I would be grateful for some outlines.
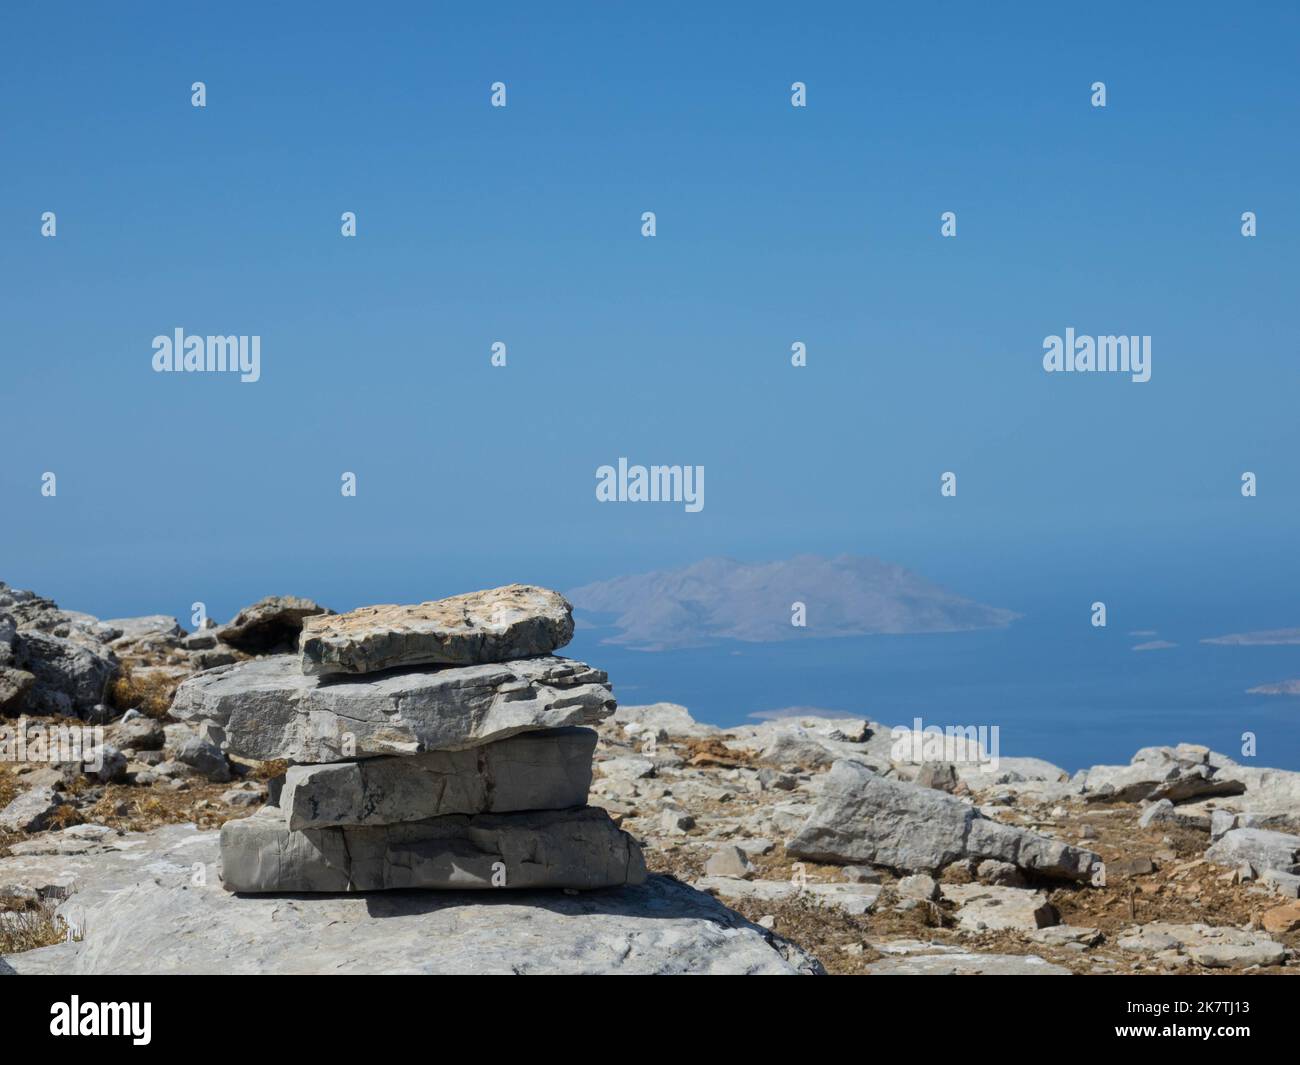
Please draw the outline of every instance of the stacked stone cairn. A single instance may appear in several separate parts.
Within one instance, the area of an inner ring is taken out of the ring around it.
[[[250,817],[225,823],[220,840],[222,882],[229,891],[244,893],[346,892],[391,889],[595,889],[644,882],[645,866],[638,844],[587,800],[597,734],[591,727],[616,709],[605,672],[552,654],[573,636],[572,608],[558,593],[534,586],[513,585],[410,606],[371,606],[345,614],[306,617],[297,654],[282,654],[210,669],[182,683],[171,710],[175,717],[197,723],[205,736],[243,758],[289,762],[278,799]]]

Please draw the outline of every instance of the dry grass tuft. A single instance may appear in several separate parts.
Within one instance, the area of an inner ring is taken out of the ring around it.
[[[2,809],[15,799],[19,791],[14,775],[4,767],[0,766],[0,809]]]
[[[249,773],[249,778],[254,780],[269,781],[284,775],[287,770],[289,763],[283,760],[273,760],[258,763]]]
[[[177,680],[160,672],[137,671],[124,664],[110,686],[110,703],[121,712],[134,708],[150,717],[161,719],[167,715],[177,686]]]
[[[32,902],[16,900],[0,900],[0,955],[13,954],[62,943],[69,939],[69,928],[64,918],[55,912],[55,904],[47,900]],[[82,934],[74,932],[71,938],[78,941],[83,938]]]
[[[50,831],[57,831],[80,824],[84,823],[85,819],[73,805],[65,803],[58,806],[49,817],[46,828]]]
[[[253,807],[231,808],[221,801],[221,794],[232,785],[193,780],[188,790],[178,792],[164,786],[141,787],[123,784],[107,785],[100,799],[93,805],[84,810],[84,817],[90,823],[106,825],[121,831],[149,831],[166,824],[193,823],[203,830],[216,829],[227,820],[245,817],[253,812]]]

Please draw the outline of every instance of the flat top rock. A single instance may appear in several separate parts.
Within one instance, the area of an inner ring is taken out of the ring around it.
[[[580,662],[549,656],[474,666],[395,671],[355,679],[303,676],[296,656],[282,654],[221,667],[196,674],[178,688],[170,713],[177,719],[205,723],[226,749],[247,758],[305,763],[330,762],[362,757],[464,749],[533,729],[594,725],[614,712],[615,704],[604,673]]]
[[[940,889],[943,898],[958,905],[957,921],[960,928],[973,930],[992,929],[1009,929],[1034,930],[1055,924],[1056,917],[1045,892],[1006,886],[991,886],[980,884],[944,884]]]
[[[237,897],[222,890],[216,872],[218,833],[175,824],[149,833],[115,837],[94,853],[0,858],[0,886],[76,884],[76,892],[60,904],[59,913],[84,932],[84,940],[4,957],[0,965],[20,974],[171,974],[482,973],[791,974],[821,971],[816,961],[707,896],[665,876],[653,876],[642,886],[568,895],[557,892],[393,892],[349,895]]]
[[[433,664],[473,665],[548,654],[570,642],[574,629],[571,605],[557,592],[534,586],[515,584],[412,605],[382,605],[365,607],[340,615],[309,618],[304,622],[300,645],[303,673],[314,675],[338,673],[363,674],[398,667]]]

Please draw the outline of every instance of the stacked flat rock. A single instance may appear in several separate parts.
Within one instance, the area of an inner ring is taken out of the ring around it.
[[[199,723],[209,738],[242,757],[290,762],[278,802],[221,830],[222,883],[234,892],[334,892],[413,888],[599,888],[644,882],[645,868],[639,846],[600,809],[587,805],[596,735],[591,726],[612,714],[616,706],[604,672],[552,654],[573,636],[572,607],[555,591],[513,585],[413,606],[378,606],[304,620],[300,655],[276,655],[209,670],[182,683],[171,708],[174,717]]]

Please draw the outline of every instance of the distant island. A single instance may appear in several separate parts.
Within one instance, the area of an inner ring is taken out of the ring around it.
[[[1004,627],[1020,616],[1009,610],[988,606],[955,594],[902,567],[870,557],[802,555],[786,560],[748,564],[725,558],[710,558],[683,568],[614,578],[567,591],[567,596],[579,611],[613,616],[612,626],[620,631],[603,642],[649,651],[708,646],[721,641],[766,642],[865,635],[939,633]],[[806,605],[806,626],[792,625],[793,603]]]
[[[1247,694],[1284,695],[1300,696],[1300,679],[1291,679],[1273,683],[1260,685],[1247,690]]]
[[[1221,645],[1254,646],[1285,645],[1300,644],[1300,628],[1286,628],[1280,629],[1255,631],[1225,635],[1201,640],[1201,643]]]

